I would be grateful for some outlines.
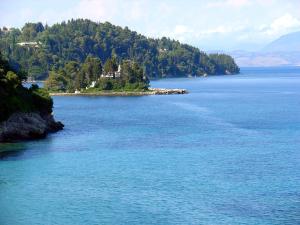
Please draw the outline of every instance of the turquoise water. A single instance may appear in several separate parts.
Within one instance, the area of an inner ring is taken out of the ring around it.
[[[0,149],[16,150],[1,156],[0,163],[0,225],[81,224],[276,224],[300,224],[300,68],[283,68],[281,69],[243,69],[243,74],[236,76],[162,80],[151,82],[156,87],[166,87],[187,88],[191,93],[187,95],[131,97],[54,97],[56,118],[64,122],[66,130],[49,136],[44,140],[1,146]]]

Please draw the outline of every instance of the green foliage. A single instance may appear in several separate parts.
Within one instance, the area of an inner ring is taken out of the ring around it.
[[[99,88],[96,90],[112,90],[114,86],[113,83],[115,82],[111,79],[104,78],[99,80],[97,86],[95,87]]]
[[[17,75],[13,72],[12,71],[8,71],[6,75],[6,78],[9,83],[15,88],[19,86],[20,84],[21,86],[21,81]]]
[[[117,71],[118,66],[116,61],[114,57],[113,59],[107,59],[104,65],[104,72],[105,74],[112,73],[116,71]]]
[[[234,62],[234,59],[230,56],[223,54],[210,54],[209,56],[212,61],[216,66],[215,69],[216,69],[216,73],[222,73],[229,74],[233,72],[231,71],[237,71],[238,74],[240,70],[238,67]]]
[[[45,89],[51,90],[57,92],[62,91],[66,91],[67,87],[67,81],[63,74],[62,74],[58,72],[57,73],[54,71],[50,71],[48,78],[45,82],[44,85]]]
[[[101,78],[97,80],[96,87],[100,90],[105,90],[124,91],[128,91],[137,90],[135,91],[147,90],[149,86],[149,80],[145,75],[144,77],[143,69],[135,62],[133,62],[129,60],[126,60],[121,62],[121,68],[120,77],[108,78]],[[116,66],[113,70],[114,71],[118,70]],[[110,72],[112,71],[108,71],[108,73]]]
[[[128,61],[124,61],[121,66],[122,70],[122,75],[127,82],[133,84],[133,83],[142,82],[143,80],[143,72],[142,68],[140,68],[138,64],[134,62]]]
[[[13,70],[7,61],[3,59],[0,53],[0,121],[7,119],[10,115],[16,112],[30,112],[34,111],[43,114],[48,114],[52,112],[53,102],[46,90],[33,86],[29,89],[22,86],[22,82],[21,78],[25,74],[20,74]]]
[[[24,27],[22,29],[22,39],[25,41],[30,41],[37,37],[38,33],[44,31],[44,27],[42,23],[38,22],[40,23],[26,23]]]
[[[40,88],[36,85],[32,85],[30,89],[29,90],[32,96],[32,103],[34,107],[34,109],[38,111],[43,114],[48,114],[52,112],[53,105],[53,101],[49,94],[45,89],[41,88]]]
[[[104,65],[104,69],[102,69],[102,65],[100,59],[89,56],[81,65],[73,62],[66,63],[66,66],[57,70],[50,71],[49,76],[44,85],[45,89],[54,92],[73,92],[77,90],[88,92],[95,91],[105,91],[112,90],[116,91],[135,90],[147,90],[149,86],[149,79],[145,76],[142,68],[135,62],[128,60],[121,61],[120,70],[119,72],[115,59],[108,59]],[[100,77],[103,73],[104,77]]]
[[[6,30],[6,32],[0,32],[0,48],[5,56],[9,58],[10,62],[14,69],[18,70],[21,68],[29,72],[29,75],[38,79],[45,78],[50,70],[56,70],[72,60],[78,63],[84,63],[88,56],[99,58],[103,62],[109,63],[103,67],[106,72],[110,70],[117,70],[115,62],[119,62],[123,60],[131,60],[136,62],[142,67],[149,78],[174,77],[193,75],[214,74],[238,73],[239,70],[233,59],[229,61],[227,55],[218,55],[217,59],[214,55],[208,55],[198,49],[167,38],[157,39],[148,38],[128,29],[127,27],[123,28],[107,23],[96,23],[89,20],[78,19],[74,20],[72,20],[48,27],[44,27],[41,23],[26,23],[22,30],[16,29]],[[38,42],[38,47],[26,47],[16,44],[25,41]],[[86,73],[77,78],[79,83],[88,76]],[[111,58],[111,62],[106,61]]]
[[[96,80],[101,76],[102,72],[102,64],[100,59],[90,56],[89,55],[81,66],[81,71],[83,78],[87,84],[90,84],[91,82]]]

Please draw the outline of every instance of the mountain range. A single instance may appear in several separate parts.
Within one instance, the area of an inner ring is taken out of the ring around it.
[[[300,32],[293,32],[295,33],[290,33],[282,36],[268,44],[263,48],[259,51],[255,52],[241,51],[234,51],[230,53],[234,58],[239,66],[244,67],[264,67],[287,66],[300,66]]]

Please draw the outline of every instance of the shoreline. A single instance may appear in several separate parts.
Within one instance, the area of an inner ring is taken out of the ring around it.
[[[12,143],[20,141],[31,140],[35,140],[39,139],[44,138],[50,133],[58,132],[63,129],[64,125],[60,122],[55,120],[52,114],[42,114],[39,112],[16,112],[11,115],[4,121],[0,122],[0,143]]]
[[[149,88],[149,90],[145,91],[106,91],[87,93],[68,93],[64,92],[60,93],[61,92],[55,93],[50,93],[51,96],[138,96],[157,95],[165,95],[182,94],[186,94],[189,92],[185,89],[173,89],[155,88]]]

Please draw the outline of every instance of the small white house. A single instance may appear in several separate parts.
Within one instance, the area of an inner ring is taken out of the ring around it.
[[[121,66],[119,63],[118,70],[115,74],[115,76],[116,78],[120,78],[121,76]]]
[[[104,78],[120,78],[121,76],[121,65],[118,66],[118,71],[114,72],[110,72],[106,74],[102,74],[101,77]]]
[[[24,47],[33,47],[38,48],[40,43],[36,42],[20,42],[16,44]]]
[[[94,88],[96,84],[96,81],[92,81],[91,85],[88,87],[93,88]]]
[[[112,72],[113,73],[102,74],[101,77],[108,78],[113,78],[114,77],[114,73]]]

